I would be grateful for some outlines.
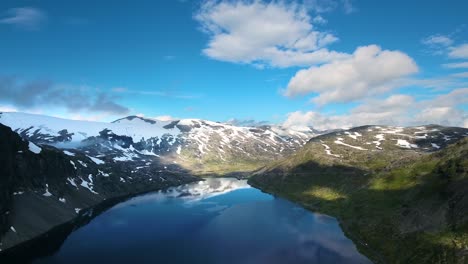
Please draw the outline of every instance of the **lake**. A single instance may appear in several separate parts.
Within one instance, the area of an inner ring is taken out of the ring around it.
[[[368,259],[359,253],[352,241],[345,237],[335,218],[311,212],[291,202],[262,192],[248,185],[246,181],[229,178],[221,178],[202,181],[136,197],[116,205],[99,215],[84,226],[76,230],[68,236],[58,251],[51,256],[35,260],[34,264],[65,263],[230,263],[262,264],[289,263],[371,263]]]

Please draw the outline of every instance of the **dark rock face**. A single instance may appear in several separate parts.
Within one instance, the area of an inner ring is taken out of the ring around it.
[[[90,137],[82,141],[84,145],[88,145],[106,143],[109,145],[116,143],[120,146],[124,148],[129,148],[132,143],[133,145],[133,141],[132,138],[127,136],[119,135],[114,134],[111,130],[107,129],[105,129],[99,132],[99,136],[95,137]]]
[[[26,151],[27,147],[26,143],[22,141],[18,135],[12,132],[10,128],[2,125],[0,125],[0,148],[0,164],[3,164],[0,167],[0,236],[7,231],[8,215],[11,209],[11,200],[13,192],[15,175],[18,169],[18,166],[16,162],[16,156],[19,150]]]
[[[95,206],[105,200],[150,191],[198,180],[174,164],[163,171],[159,168],[163,165],[147,160],[141,160],[117,163],[112,163],[106,157],[102,157],[106,162],[90,158],[90,151],[84,150],[75,150],[66,154],[61,150],[48,145],[39,145],[40,152],[32,152],[28,141],[22,138],[8,127],[0,124],[0,249],[4,250],[42,234],[55,226],[69,221],[79,215],[79,211]],[[101,141],[129,146],[133,143],[130,137],[115,135],[109,131],[102,131],[99,136],[88,140]],[[68,135],[68,131],[63,131],[62,136],[66,139]]]
[[[130,121],[134,119],[140,119],[150,124],[155,124],[156,122],[156,121],[149,119],[137,116],[130,116],[120,119],[114,121],[114,123],[125,119]]]
[[[12,199],[14,191],[21,192],[32,189],[43,190],[48,183],[48,190],[53,190],[60,196],[69,189],[64,180],[69,177],[74,177],[76,174],[67,156],[51,148],[43,148],[38,155],[28,150],[28,142],[24,141],[15,133],[10,128],[0,124],[0,161],[1,165],[0,170],[0,235],[7,231],[9,222],[8,217],[12,210]]]

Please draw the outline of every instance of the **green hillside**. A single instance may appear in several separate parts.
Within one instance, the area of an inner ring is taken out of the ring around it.
[[[301,151],[258,172],[250,180],[251,184],[267,192],[288,198],[301,204],[308,209],[325,213],[337,217],[348,236],[355,241],[360,251],[377,263],[468,263],[468,140],[465,129],[457,128],[431,127],[399,129],[390,128],[361,127],[346,132],[337,132],[314,138]],[[379,145],[375,142],[378,138],[382,139]]]

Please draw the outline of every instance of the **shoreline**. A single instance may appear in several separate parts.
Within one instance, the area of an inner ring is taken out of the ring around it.
[[[253,187],[265,193],[275,196],[279,197],[297,204],[310,212],[315,213],[323,214],[336,219],[344,235],[354,243],[358,252],[365,256],[374,263],[386,263],[382,255],[378,253],[375,249],[373,249],[366,243],[352,234],[348,227],[345,223],[339,216],[330,214],[321,210],[317,207],[313,208],[305,204],[281,194],[275,193],[271,191],[266,188],[260,186],[249,180],[248,179],[248,184]]]

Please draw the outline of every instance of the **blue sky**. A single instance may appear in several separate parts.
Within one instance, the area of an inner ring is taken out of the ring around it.
[[[252,119],[293,126],[309,125],[321,128],[351,126],[370,123],[408,125],[430,122],[467,127],[467,103],[468,53],[467,1],[369,1],[359,0],[250,1],[179,1],[116,1],[111,5],[106,1],[0,1],[0,100],[0,110],[12,110],[46,114],[70,118],[108,121],[124,115],[142,114],[148,117],[169,116],[176,118],[194,117],[219,121]]]

